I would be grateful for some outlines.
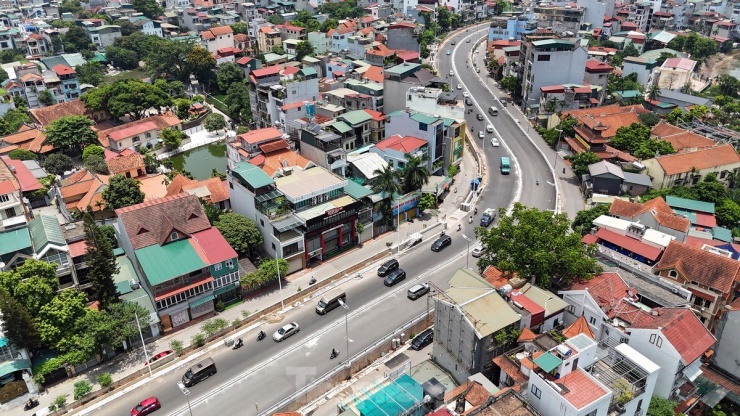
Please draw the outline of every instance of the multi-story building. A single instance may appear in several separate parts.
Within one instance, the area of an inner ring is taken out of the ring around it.
[[[633,73],[637,73],[637,82],[643,85],[650,85],[653,81],[653,76],[655,68],[658,67],[657,61],[645,58],[635,57],[625,57],[623,61],[623,69],[622,73],[625,77]]]
[[[275,125],[280,119],[281,108],[296,103],[308,101],[314,102],[318,99],[319,93],[318,75],[314,69],[310,67],[302,69],[295,67],[290,67],[283,69],[279,66],[272,66],[251,71],[249,79],[250,85],[250,97],[252,105],[252,113],[257,126],[264,127]]]
[[[700,181],[709,174],[716,174],[721,182],[727,182],[728,173],[740,171],[740,157],[731,145],[722,145],[716,147],[701,149],[695,151],[655,157],[641,162],[647,169],[647,174],[652,178],[653,188],[662,189],[677,185],[694,185]]]
[[[0,221],[3,229],[6,230],[27,224],[26,213],[26,207],[23,202],[20,183],[4,160],[0,160]]]
[[[624,18],[626,23],[633,23],[638,31],[645,33],[647,30],[652,19],[653,5],[649,2],[637,2],[626,5],[615,13]]]
[[[57,76],[61,80],[61,84],[63,95],[56,97],[57,102],[62,102],[74,100],[79,98],[81,93],[79,84],[76,72],[68,66],[62,64],[58,64],[51,69]]]
[[[371,106],[365,108],[367,108],[376,111],[383,112],[384,106],[384,88],[382,83],[373,82],[365,78],[361,79],[363,80],[349,79],[345,80],[344,84],[346,88],[354,91],[369,98],[371,102]]]
[[[541,93],[541,87],[553,85],[572,84],[578,85],[583,82],[588,54],[587,49],[573,42],[560,39],[549,39],[545,40],[527,41],[522,44],[523,51],[520,62],[521,78],[521,91],[522,103],[525,108],[533,107],[539,107],[539,101]],[[556,71],[552,71],[553,67],[563,69]]]
[[[301,41],[307,40],[307,32],[305,28],[291,24],[290,22],[286,22],[286,23],[282,25],[278,25],[277,28],[280,32],[282,41],[290,39]]]
[[[234,141],[230,142],[227,147],[228,165],[229,170],[233,169],[235,164],[242,161],[247,161],[259,155],[263,154],[262,146],[279,141],[283,139],[283,133],[273,127],[254,130],[238,135]]]
[[[220,49],[229,48],[234,48],[233,31],[230,26],[219,26],[217,27],[213,27],[207,30],[200,32],[201,40],[201,45],[213,55],[217,54]]]
[[[516,40],[521,40],[522,35],[528,34],[534,32],[538,26],[533,14],[522,14],[518,16],[494,16],[491,21],[488,37],[488,42]]]
[[[658,86],[662,89],[673,90],[679,90],[689,83],[697,62],[687,58],[669,58],[664,61],[659,70]]]
[[[585,9],[581,7],[573,7],[568,5],[562,6],[558,6],[547,3],[534,6],[533,10],[534,18],[540,28],[550,28],[555,34],[562,35],[571,36],[581,30]]]
[[[282,42],[281,33],[277,28],[269,24],[260,27],[257,34],[258,46],[259,50],[263,53],[267,53],[271,51],[275,47],[282,46]]]
[[[211,226],[197,196],[184,193],[158,199],[116,210],[118,241],[143,278],[142,286],[153,300],[165,331],[182,325],[214,310],[214,299],[218,296],[232,296],[240,291],[237,255],[218,230]]]
[[[586,61],[584,77],[584,84],[598,87],[598,96],[594,97],[598,102],[591,101],[593,105],[600,105],[603,101],[604,97],[606,93],[609,76],[614,72],[614,68],[606,63],[592,59]]]
[[[501,345],[496,341],[498,334],[517,328],[521,317],[503,300],[495,288],[478,274],[468,269],[458,269],[449,280],[450,288],[433,295],[434,309],[434,340],[431,358],[453,376],[458,383],[462,383],[472,374],[481,373],[490,379],[492,372],[492,358],[507,350],[507,344]]]
[[[397,134],[390,136],[371,147],[370,152],[379,155],[386,161],[388,165],[402,172],[407,162],[407,155],[422,158],[428,158],[428,143],[424,140],[411,136],[401,136]]]
[[[428,69],[422,68],[420,64],[404,62],[404,63],[384,70],[383,90],[384,94],[384,113],[389,114],[395,111],[406,109],[407,93],[410,87],[443,87],[432,80],[436,77]]]
[[[386,35],[388,48],[395,50],[402,50],[419,52],[419,43],[417,39],[417,36],[419,29],[414,22],[404,21],[400,21],[392,24],[388,26]]]
[[[371,209],[366,209],[361,213],[362,204],[345,193],[344,188],[348,186],[348,181],[318,166],[302,169],[298,167],[285,168],[282,176],[274,179],[257,166],[247,162],[240,162],[235,164],[229,177],[230,198],[236,212],[254,219],[264,239],[264,248],[271,257],[285,258],[289,265],[289,273],[301,269],[312,259],[325,260],[357,244],[357,222],[360,216],[371,217]]]
[[[45,71],[41,73],[37,66],[33,64],[22,64],[14,67],[17,79],[6,85],[6,89],[11,95],[25,98],[29,108],[35,109],[43,105],[39,99],[41,93],[47,90],[51,93],[54,101],[60,96],[60,101],[64,101],[64,94],[62,91],[62,83],[60,79],[54,71]]]
[[[565,110],[570,110],[595,107],[598,104],[596,96],[600,95],[601,90],[595,89],[587,85],[575,85],[567,84],[565,85],[559,85],[545,86],[541,87],[541,94],[539,102],[538,114],[545,115],[556,113]]]
[[[104,25],[100,26],[88,26],[86,28],[93,44],[100,50],[104,50],[108,47],[113,45],[116,39],[122,37],[120,26],[114,25]]]
[[[154,147],[160,139],[160,134],[163,128],[180,129],[181,123],[179,119],[172,113],[164,113],[166,114],[148,117],[98,132],[98,139],[102,146],[107,147],[118,152],[128,149],[137,150],[143,146],[150,148]]]

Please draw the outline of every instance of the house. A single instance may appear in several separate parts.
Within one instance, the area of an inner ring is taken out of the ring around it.
[[[301,41],[306,40],[307,36],[307,32],[305,28],[291,24],[290,22],[286,22],[285,24],[276,26],[276,27],[280,32],[281,38],[283,41],[290,39]]]
[[[152,148],[159,142],[161,130],[166,128],[175,129],[181,129],[181,122],[171,111],[163,114],[151,116],[103,130],[98,131],[98,140],[103,147],[119,152],[128,149],[137,150],[142,146]]]
[[[496,333],[518,327],[520,318],[517,314],[498,293],[494,287],[483,279],[479,274],[467,269],[458,269],[449,280],[450,288],[433,296],[434,308],[434,340],[431,358],[446,370],[459,382],[466,380],[468,376],[480,372],[490,379],[492,367],[492,358],[504,351],[494,338]]]
[[[25,204],[31,208],[36,208],[48,205],[50,202],[48,196],[44,191],[47,190],[34,175],[24,161],[11,159],[7,156],[2,156],[3,161],[11,171],[20,185],[20,190]]]
[[[268,52],[272,51],[274,47],[278,47],[282,45],[281,32],[275,27],[271,25],[265,25],[260,28],[257,35],[258,46],[260,51]]]
[[[725,250],[706,245],[700,248],[674,241],[669,244],[660,260],[655,267],[655,272],[664,279],[687,289],[691,292],[691,308],[705,326],[711,330],[716,328],[718,316],[722,313],[724,307],[732,302],[736,292],[740,289],[740,262],[731,258]]]
[[[541,87],[550,85],[579,84],[583,83],[588,54],[587,49],[573,42],[562,39],[544,39],[546,40],[523,41],[520,62],[524,70],[521,79],[522,88],[521,95],[524,105],[527,109],[533,106],[539,106]],[[552,71],[552,67],[561,68],[557,71]]]
[[[108,184],[109,176],[96,174],[83,168],[66,178],[62,179],[55,189],[54,194],[58,204],[61,213],[68,221],[72,221],[75,211],[82,213],[90,209],[96,219],[109,218],[113,216],[113,212],[105,207],[105,203],[102,197],[102,192]]]
[[[137,178],[146,175],[146,171],[143,156],[138,152],[127,149],[123,152],[105,160],[109,170],[110,175],[123,175],[129,178]]]
[[[63,102],[75,100],[79,98],[81,93],[79,84],[75,70],[68,66],[60,64],[58,64],[51,69],[58,77],[61,80],[63,96],[56,96],[58,102]]]
[[[283,133],[274,127],[253,130],[236,136],[235,140],[229,143],[227,147],[228,163],[228,168],[232,169],[235,164],[242,161],[247,161],[263,153],[262,146],[278,141],[287,144],[283,139]]]
[[[620,199],[615,199],[610,208],[609,215],[617,218],[642,224],[650,228],[675,237],[679,241],[684,241],[688,234],[691,223],[689,219],[684,216],[674,213],[670,206],[660,196],[640,204],[627,201]]]
[[[652,273],[652,266],[656,263],[667,246],[675,237],[648,227],[638,222],[632,222],[604,215],[601,215],[592,222],[597,231],[583,237],[582,242],[590,244],[596,244],[599,252],[619,263],[646,273]]]
[[[596,86],[600,87],[599,96],[595,98],[599,104],[603,102],[603,99],[606,92],[609,76],[614,72],[615,68],[603,62],[593,59],[588,59],[586,63],[583,83],[587,85]]]
[[[419,43],[417,39],[417,33],[419,30],[415,23],[407,21],[400,21],[392,24],[388,26],[386,33],[387,40],[386,44],[390,50],[398,50],[419,52]]]
[[[712,100],[708,98],[692,95],[666,89],[661,89],[656,98],[656,101],[663,103],[673,104],[681,108],[686,109],[695,105],[712,106]]]
[[[654,70],[658,67],[656,60],[649,59],[641,57],[625,57],[623,63],[623,78],[636,72],[637,76],[637,82],[643,85],[650,85],[653,81]]]
[[[714,147],[699,149],[693,152],[685,152],[655,157],[641,162],[647,168],[647,174],[652,178],[653,188],[662,189],[678,185],[692,186],[696,184],[709,174],[714,172],[721,182],[727,183],[729,174],[737,171],[740,166],[740,157],[731,145],[722,145]]]
[[[234,48],[235,44],[234,45],[233,31],[229,25],[223,26],[213,27],[207,30],[200,32],[201,42],[202,46],[209,51],[213,55],[217,54],[220,49],[229,48]]]
[[[433,87],[437,86],[441,87],[442,84],[447,84],[447,82],[435,77],[433,73],[419,64],[406,62],[384,70],[384,79],[383,84],[384,98],[383,107],[386,114],[405,109],[407,100],[407,93],[410,87],[414,87],[418,86],[425,87]]]
[[[364,75],[361,81],[354,79],[348,79],[344,81],[345,88],[353,91],[357,93],[365,100],[369,100],[371,103],[364,108],[379,112],[383,112],[384,91],[382,82],[380,83],[372,82],[366,77]],[[366,74],[373,71],[372,68],[377,68],[379,67],[370,66]],[[382,73],[378,75],[382,78]]]
[[[632,196],[638,196],[647,192],[652,186],[650,178],[646,175],[629,172],[624,172],[621,167],[612,163],[606,161],[602,161],[588,166],[589,174],[585,176],[582,184],[585,195],[601,194],[618,196],[619,195],[628,194]]]
[[[23,198],[20,183],[6,162],[5,158],[0,159],[0,221],[3,229],[7,230],[26,225],[27,220],[27,208],[23,202]]]
[[[670,143],[677,152],[692,152],[700,149],[712,147],[718,144],[715,141],[706,137],[670,124],[664,122],[660,122],[651,129],[651,137],[657,140],[662,140]]]
[[[211,226],[197,196],[184,193],[150,201],[116,210],[118,235],[122,247],[143,278],[142,285],[153,300],[165,331],[175,328],[214,311],[214,299],[230,300],[241,292],[236,253],[216,228]]]
[[[594,107],[599,104],[599,100],[603,92],[602,89],[586,85],[579,85],[565,84],[563,85],[554,85],[542,86],[537,113],[543,115],[547,115],[566,110],[571,110]]]
[[[115,40],[122,37],[120,26],[114,25],[100,25],[102,26],[85,27],[93,44],[100,50],[104,50],[110,46],[113,46]]]
[[[0,153],[4,154],[9,152],[18,148],[30,151],[42,155],[46,155],[54,150],[53,145],[45,143],[46,137],[45,133],[39,128],[24,124],[14,133],[0,138]]]
[[[402,136],[397,134],[389,137],[379,142],[370,148],[370,152],[377,154],[383,158],[388,164],[398,170],[403,170],[407,161],[406,154],[428,159],[428,143],[424,140],[410,136]]]
[[[660,73],[658,82],[658,86],[662,89],[673,90],[677,90],[683,88],[686,84],[690,82],[691,76],[696,66],[697,62],[687,58],[669,58],[664,61],[660,68]]]
[[[564,312],[568,304],[563,301],[554,294],[548,291],[527,283],[522,287],[509,292],[506,296],[507,300],[511,303],[512,307],[521,317],[520,329],[527,328],[537,333],[543,333],[562,326]]]
[[[186,193],[197,196],[202,199],[205,203],[212,204],[222,210],[227,210],[231,208],[227,183],[218,177],[214,177],[203,180],[197,180],[189,179],[181,174],[177,174],[167,186],[167,192],[165,196],[170,196],[182,193]]]
[[[81,115],[86,115],[94,121],[99,122],[104,121],[107,117],[104,111],[94,111],[88,110],[84,103],[80,100],[74,100],[40,108],[34,108],[29,111],[32,120],[42,128],[48,126],[54,121],[64,116]]]

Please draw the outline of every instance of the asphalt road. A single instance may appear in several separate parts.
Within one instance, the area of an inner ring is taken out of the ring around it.
[[[508,207],[515,198],[528,205],[551,210],[554,205],[554,187],[547,184],[549,169],[537,150],[526,138],[513,120],[502,110],[497,117],[490,117],[485,110],[495,100],[483,87],[476,75],[465,63],[474,42],[485,34],[484,30],[474,31],[457,36],[457,46],[444,46],[440,50],[439,72],[446,75],[452,68],[455,73],[454,87],[458,82],[470,91],[476,110],[468,116],[468,124],[475,135],[488,123],[492,123],[503,146],[496,148],[490,146],[491,134],[486,134],[485,154],[487,159],[489,181],[476,206],[479,210],[472,225],[463,220],[463,231],[449,230],[453,244],[440,253],[430,252],[431,240],[400,256],[401,266],[409,275],[405,281],[388,289],[372,270],[364,274],[362,279],[353,279],[343,284],[349,306],[347,327],[349,334],[351,355],[366,348],[423,312],[427,306],[426,297],[413,302],[406,298],[406,289],[419,281],[430,281],[443,290],[448,287],[447,280],[458,267],[475,266],[475,259],[465,254],[472,246],[462,236],[472,237],[484,208]],[[346,360],[345,310],[338,308],[321,317],[314,312],[318,297],[288,311],[281,322],[262,326],[268,337],[262,341],[256,341],[257,329],[242,336],[246,345],[237,351],[223,345],[210,353],[219,371],[215,376],[190,388],[189,400],[193,416],[210,415],[255,415],[263,412],[313,380]],[[138,401],[150,396],[158,396],[163,406],[156,415],[189,415],[188,404],[177,384],[185,370],[185,366],[151,382],[135,393],[121,396],[100,410],[101,415],[126,415]],[[271,339],[272,333],[284,324],[294,321],[300,325],[301,332],[278,344]],[[499,159],[502,155],[512,158],[512,174],[504,176],[499,173]],[[461,178],[456,184],[460,196],[464,193],[471,178]],[[338,358],[330,361],[329,356],[332,347],[341,351]],[[482,122],[475,119],[476,111],[486,116]],[[447,47],[451,48],[451,56],[444,54]],[[465,42],[466,37],[473,39],[470,44]],[[540,177],[539,187],[533,182]]]

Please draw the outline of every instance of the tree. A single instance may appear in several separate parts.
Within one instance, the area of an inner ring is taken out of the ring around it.
[[[246,22],[237,22],[231,25],[231,27],[234,34],[234,35],[239,34],[244,34],[248,35],[249,31],[249,28]]]
[[[216,67],[216,59],[205,49],[201,47],[194,47],[189,52],[186,59],[186,64],[190,73],[192,73],[201,84],[207,87],[214,76],[214,70]]]
[[[76,25],[70,27],[66,33],[61,37],[65,53],[73,53],[91,51],[95,50],[95,47],[85,29]]]
[[[8,110],[4,117],[1,119],[0,128],[2,129],[1,134],[6,135],[14,133],[25,123],[30,121],[27,108],[23,106],[20,106],[16,103],[17,108]]]
[[[79,0],[63,0],[59,6],[59,14],[66,13],[72,13],[74,16],[80,13],[84,10]]]
[[[230,117],[234,118],[243,123],[249,122],[252,118],[251,105],[249,97],[249,91],[247,85],[243,82],[232,84],[227,93],[224,103],[227,105]]]
[[[130,50],[112,46],[111,46],[106,49],[105,54],[107,60],[109,61],[115,66],[125,70],[137,69],[139,65],[139,60],[136,52]]]
[[[39,93],[38,98],[39,102],[45,106],[49,106],[56,103],[56,101],[54,97],[51,92],[47,89],[45,89]]]
[[[274,25],[281,25],[285,23],[285,19],[280,15],[278,14],[274,14],[270,16],[269,16],[267,20],[270,23]]]
[[[600,216],[608,214],[610,206],[601,204],[589,209],[579,211],[570,227],[577,233],[581,234],[582,236],[588,234],[593,226],[593,221]]]
[[[119,174],[111,177],[108,185],[103,191],[102,196],[107,208],[112,209],[117,209],[141,203],[144,201],[144,194],[140,189],[140,181]]]
[[[95,110],[105,110],[116,118],[128,115],[135,120],[143,118],[147,111],[153,108],[157,110],[172,105],[172,97],[167,93],[154,85],[133,79],[124,79],[89,91],[82,95],[81,99],[85,102],[86,107]]]
[[[650,128],[644,125],[637,123],[633,123],[629,126],[624,126],[619,128],[611,141],[611,145],[617,149],[626,151],[633,154],[645,141],[650,140]]]
[[[596,250],[593,246],[581,244],[581,234],[569,232],[570,224],[566,214],[554,215],[549,211],[526,207],[520,203],[516,203],[510,216],[505,214],[504,210],[500,210],[498,224],[491,228],[477,228],[476,233],[483,245],[483,255],[478,264],[480,272],[490,265],[494,265],[505,272],[516,273],[544,288],[567,286],[572,280],[587,280],[600,271],[594,258]]]
[[[236,83],[244,81],[244,74],[241,68],[236,63],[228,62],[219,66],[217,76],[216,78],[218,87],[221,92],[228,92],[230,87]]]
[[[405,193],[420,190],[423,185],[428,183],[431,175],[427,167],[428,156],[414,156],[410,154],[406,154],[406,163],[403,170],[400,174],[403,178],[403,188]]]
[[[17,49],[6,49],[0,52],[0,63],[6,64],[7,63],[24,60],[25,58],[24,54],[21,50]]]
[[[514,92],[516,90],[517,84],[518,83],[517,78],[511,75],[507,75],[507,76],[501,79],[500,83],[501,87],[510,92]]]
[[[48,303],[40,307],[38,311],[38,316],[36,320],[37,327],[42,340],[45,344],[63,353],[74,351],[77,345],[75,339],[79,336],[75,329],[77,321],[88,313],[89,310],[87,306],[88,299],[84,293],[73,290],[64,290],[59,293]]]
[[[34,317],[38,314],[39,309],[42,305],[50,302],[58,288],[58,279],[56,275],[56,266],[52,263],[48,263],[44,261],[32,259],[28,259],[20,266],[13,271],[4,272],[0,272],[0,284],[2,291],[6,293],[25,307],[28,312]]]
[[[87,117],[79,114],[74,116],[63,116],[51,123],[45,130],[48,142],[58,149],[64,148],[83,147],[86,145],[97,143],[98,135],[90,127],[95,123]]]
[[[86,259],[88,263],[88,276],[92,282],[91,292],[93,299],[98,301],[99,305],[99,310],[108,310],[109,305],[119,302],[119,294],[112,276],[120,272],[109,240],[96,224],[93,216],[89,213],[85,213],[83,219],[84,230],[86,249]]]
[[[67,171],[71,170],[74,166],[72,159],[70,157],[60,153],[54,153],[47,157],[43,164],[43,168],[48,172],[55,175],[63,175]]]
[[[204,125],[207,131],[212,132],[220,130],[226,128],[226,122],[224,116],[220,114],[216,113],[212,113],[207,116],[205,120]]]
[[[731,199],[725,198],[717,205],[715,214],[718,224],[731,229],[737,227],[740,222],[740,205],[739,205]]]
[[[576,174],[580,175],[584,174],[588,172],[588,166],[601,160],[596,154],[590,151],[584,151],[574,155],[568,156],[567,159],[571,162],[573,170]]]
[[[100,63],[96,61],[91,61],[84,64],[75,67],[75,72],[77,73],[78,81],[82,84],[89,84],[97,86],[103,82],[103,69]]]
[[[258,269],[254,272],[244,276],[241,279],[241,285],[247,288],[251,288],[266,284],[277,279],[279,269],[279,275],[282,279],[286,276],[288,269],[288,262],[284,259],[280,258],[278,259],[267,259],[263,260]]]
[[[254,221],[242,215],[231,212],[222,215],[215,223],[216,228],[219,230],[231,247],[240,254],[251,254],[263,244],[263,238]]]
[[[109,168],[104,158],[100,156],[94,155],[90,155],[84,162],[85,167],[90,171],[98,174],[109,175]]]
[[[37,160],[38,156],[34,153],[28,150],[18,148],[8,153],[9,158],[12,160]]]
[[[727,196],[727,191],[724,185],[718,181],[715,173],[710,173],[702,181],[694,186],[698,199],[699,200],[716,204],[720,204]]]
[[[401,185],[399,184],[400,174],[389,164],[381,169],[377,169],[372,173],[376,176],[369,181],[372,191],[376,193],[385,194],[382,202],[381,211],[387,224],[391,224],[393,220],[393,215],[391,207],[391,203],[395,195],[401,193],[402,189]]]
[[[300,41],[296,46],[296,61],[300,61],[306,56],[311,56],[314,52],[314,46],[310,42],[306,41]]]
[[[656,113],[650,112],[648,113],[640,114],[638,117],[641,123],[650,128],[651,128],[656,125],[660,122],[660,117],[655,114]]]
[[[676,108],[669,112],[666,116],[666,121],[671,124],[675,125],[683,121],[683,117],[684,113],[682,108]]]
[[[155,0],[133,0],[131,4],[134,9],[142,13],[147,17],[151,19],[161,16],[164,11],[161,5]]]
[[[9,340],[19,349],[26,348],[33,351],[39,348],[41,344],[41,340],[34,321],[27,309],[19,302],[6,293],[0,291],[0,312],[3,318],[1,321],[3,334]]]
[[[723,95],[736,98],[740,89],[740,81],[736,78],[730,75],[723,74],[719,76],[717,80],[717,84],[720,92]]]
[[[113,24],[119,26],[121,31],[121,35],[125,37],[133,34],[139,32],[139,28],[130,21],[126,19],[119,19],[115,21],[114,20]]]
[[[83,150],[82,157],[83,164],[89,156],[93,156],[104,157],[105,155],[105,151],[103,147],[96,145],[92,144],[94,145],[90,145],[86,146]]]
[[[426,211],[426,210],[434,208],[436,204],[435,197],[433,194],[427,193],[423,193],[421,197],[419,202],[418,207],[420,211]]]
[[[146,66],[147,73],[154,78],[173,78],[185,82],[189,82],[190,71],[190,67],[187,62],[188,53],[196,46],[192,43],[186,42],[178,42],[161,39],[152,42],[157,46],[146,52],[144,59]]]
[[[678,403],[672,401],[655,396],[653,396],[650,401],[647,414],[649,416],[674,416],[675,414],[674,409]]]
[[[179,130],[175,129],[163,128],[160,134],[164,145],[171,149],[175,149],[179,147],[184,139],[188,136],[183,132]]]

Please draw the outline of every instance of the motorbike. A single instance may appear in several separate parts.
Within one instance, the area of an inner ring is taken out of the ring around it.
[[[258,335],[257,340],[259,341],[263,340],[266,336],[267,335],[263,332],[265,331],[260,331],[260,333]]]
[[[539,179],[536,180],[536,185],[539,185]]]
[[[24,410],[28,410],[38,406],[39,403],[38,400],[30,398],[24,405]]]
[[[460,231],[461,229],[461,224],[458,224],[457,229],[457,231]]]
[[[478,213],[477,208],[478,207],[474,208],[474,214],[477,215],[477,211]]]
[[[334,359],[335,358],[339,355],[339,351],[338,351],[335,349],[333,349],[330,356],[330,359]]]
[[[473,222],[473,218],[471,215],[469,218],[469,223],[472,223]]]
[[[238,349],[243,346],[243,341],[240,337],[235,343],[233,347],[234,350]]]
[[[313,277],[312,277],[309,282],[309,285],[312,285],[316,283],[316,279]]]
[[[567,173],[566,172],[566,168],[563,168],[562,171],[563,174]]]

